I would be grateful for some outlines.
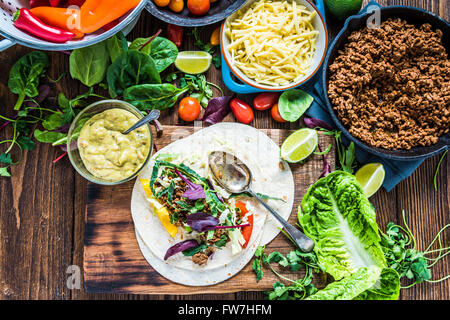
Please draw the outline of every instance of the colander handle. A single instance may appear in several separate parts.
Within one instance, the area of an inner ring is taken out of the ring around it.
[[[0,52],[3,51],[16,44],[16,42],[5,38],[6,39],[1,40],[0,43]]]

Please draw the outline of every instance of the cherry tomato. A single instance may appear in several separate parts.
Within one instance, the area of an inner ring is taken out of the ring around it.
[[[190,122],[195,120],[199,117],[201,110],[201,106],[199,102],[195,98],[189,97],[184,97],[180,102],[178,112],[180,118],[185,121]]]
[[[272,107],[271,112],[272,118],[276,121],[281,123],[283,122],[287,122],[281,116],[278,110],[278,103],[277,103]]]
[[[253,119],[254,115],[253,111],[249,105],[243,101],[237,98],[233,98],[230,103],[230,107],[234,115],[238,121],[245,124],[249,124]]]
[[[259,94],[255,97],[253,101],[253,105],[256,110],[263,111],[269,109],[275,104],[278,102],[279,97],[279,93],[275,92],[264,92]]]
[[[167,33],[168,39],[174,43],[178,48],[181,47],[182,43],[183,35],[183,29],[181,26],[177,26],[172,24],[168,24],[167,27]]]
[[[168,5],[170,1],[171,0],[154,0],[154,2],[157,6],[162,7],[164,7]]]
[[[169,7],[172,11],[177,13],[181,12],[184,8],[184,0],[170,0]]]
[[[187,0],[187,5],[188,9],[192,14],[200,16],[205,14],[209,11],[210,7],[210,1],[208,0]]]

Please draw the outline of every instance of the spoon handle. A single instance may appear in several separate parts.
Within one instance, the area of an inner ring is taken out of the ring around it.
[[[142,118],[135,124],[123,133],[123,134],[127,134],[136,129],[142,126],[147,123],[152,121],[158,119],[160,112],[159,110],[153,109],[148,115],[143,118]]]
[[[299,230],[290,224],[273,209],[255,193],[252,190],[248,189],[247,192],[257,199],[258,199],[261,204],[280,222],[287,233],[294,241],[301,251],[306,252],[311,252],[314,247],[314,242],[308,237]]]

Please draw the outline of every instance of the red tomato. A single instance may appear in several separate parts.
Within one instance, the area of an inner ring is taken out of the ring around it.
[[[183,33],[183,29],[181,26],[177,26],[172,24],[168,24],[167,29],[167,31],[168,39],[172,41],[178,48],[182,45]]]
[[[241,228],[241,233],[246,242],[241,247],[246,248],[250,240],[253,228],[254,218],[253,214],[252,214],[248,216],[247,217],[247,222],[251,225]],[[245,203],[238,201],[235,204],[236,207],[240,209],[240,213],[241,217],[244,217],[248,212],[247,208]]]
[[[178,112],[180,118],[185,121],[190,122],[195,120],[199,117],[201,110],[201,106],[199,102],[195,98],[189,97],[184,97],[180,102]]]
[[[262,111],[266,110],[270,108],[276,103],[278,102],[279,97],[279,93],[275,92],[264,92],[259,94],[255,97],[253,101],[253,105],[256,110]]]
[[[199,15],[198,16],[206,14],[209,10],[210,8],[210,1],[208,0],[188,0],[187,3],[187,7],[190,12],[195,15]]]
[[[249,124],[253,119],[254,115],[253,111],[249,105],[243,101],[237,98],[233,98],[230,103],[230,107],[233,113],[238,121],[245,124]]]
[[[278,103],[277,103],[272,107],[271,112],[272,118],[276,121],[281,123],[286,122],[281,116],[278,110]]]

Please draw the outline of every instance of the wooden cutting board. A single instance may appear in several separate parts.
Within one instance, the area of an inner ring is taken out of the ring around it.
[[[141,253],[136,238],[130,208],[131,197],[134,181],[116,186],[102,186],[90,183],[87,190],[87,201],[85,221],[84,265],[84,283],[86,291],[93,293],[171,294],[227,293],[241,291],[258,291],[272,288],[273,283],[280,280],[268,269],[264,268],[264,278],[257,283],[251,267],[251,262],[240,272],[226,281],[212,286],[204,287],[193,287],[180,285],[170,281],[158,274],[147,262]],[[291,165],[295,183],[295,192],[294,205],[289,221],[293,224],[297,223],[297,208],[308,187],[316,181],[321,174],[323,166],[322,156],[312,155],[305,164],[297,164]],[[155,140],[158,150],[172,142],[174,136],[182,137],[194,133],[194,127],[165,126],[163,136]],[[295,248],[284,235],[280,234],[267,247],[266,252],[278,251],[286,253]],[[269,135],[279,145],[293,131],[278,129],[261,130]],[[323,148],[335,143],[332,137],[320,135],[320,143]],[[328,161],[334,170],[335,165],[334,152],[326,155]],[[299,274],[291,273],[287,270],[279,270],[286,276],[293,279],[298,278]],[[321,287],[324,283],[316,282],[316,286]]]

